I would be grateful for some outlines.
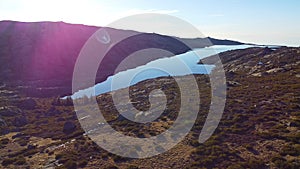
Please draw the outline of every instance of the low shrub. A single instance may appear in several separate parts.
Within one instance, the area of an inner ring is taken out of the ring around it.
[[[4,159],[2,162],[2,165],[5,166],[9,165],[14,163],[15,159],[11,158],[6,158],[8,159]]]
[[[67,169],[76,169],[77,167],[77,166],[76,162],[72,160],[69,160],[65,162],[64,165]]]

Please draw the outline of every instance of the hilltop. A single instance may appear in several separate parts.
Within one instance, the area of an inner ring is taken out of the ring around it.
[[[67,95],[71,94],[71,83],[74,66],[79,53],[81,49],[90,36],[97,31],[100,27],[75,24],[70,24],[62,22],[30,22],[0,21],[0,60],[2,64],[0,68],[0,81],[11,86],[18,86],[25,91],[27,95],[39,97],[63,95]],[[127,38],[125,43],[123,42],[116,45],[113,51],[108,54],[103,62],[96,78],[96,82],[103,82],[108,76],[113,74],[116,67],[124,58],[124,53],[129,54],[135,50],[147,48],[151,47],[156,48],[160,48],[171,51],[175,54],[185,53],[191,49],[187,46],[183,45],[177,40],[187,43],[191,48],[200,48],[212,45],[235,45],[243,43],[227,40],[221,40],[209,38],[183,39],[152,33],[141,33],[133,38]],[[104,28],[109,31],[111,37],[116,38],[133,35],[139,33],[133,31],[125,30],[121,30],[110,28]],[[136,65],[146,64],[142,61],[136,61]]]

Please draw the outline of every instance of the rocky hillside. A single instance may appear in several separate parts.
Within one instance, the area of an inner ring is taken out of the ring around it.
[[[297,72],[293,69],[299,66],[300,62],[300,53],[299,48],[280,47],[279,49],[261,48],[251,48],[244,50],[235,50],[222,53],[219,56],[222,63],[227,72],[231,73],[238,72],[244,72],[248,75],[256,76],[260,76],[279,72],[283,72],[290,71],[290,73],[295,73]],[[216,56],[213,56],[206,58],[199,62],[200,63],[204,62],[210,64],[208,63],[214,64],[216,61]]]
[[[99,27],[81,25],[69,24],[61,22],[42,22],[28,23],[9,21],[0,21],[0,60],[1,64],[0,71],[0,77],[1,81],[9,85],[20,86],[27,91],[26,93],[35,96],[52,96],[69,94],[71,91],[71,82],[74,65],[78,55],[81,49],[87,40]],[[174,38],[157,34],[146,34],[141,34],[137,37],[129,39],[124,43],[118,44],[110,54],[105,59],[97,76],[97,83],[105,80],[109,75],[113,74],[114,69],[123,59],[125,53],[129,53],[136,50],[152,47],[157,47],[171,51],[175,54],[183,53],[189,50],[188,46],[183,45],[176,40],[180,38]],[[210,38],[181,39],[192,47],[197,48],[211,45],[208,40],[211,40],[213,44],[226,44],[230,45],[242,43],[226,40],[219,40]],[[118,30],[108,28],[113,36],[117,37],[128,36],[134,33],[133,31]],[[36,91],[37,87],[41,90]],[[144,63],[135,63],[139,65]]]
[[[89,139],[80,126],[71,99],[63,100],[56,98],[32,98],[21,95],[16,88],[0,85],[0,158],[1,168],[118,168],[124,169],[133,168],[219,168],[238,169],[242,168],[269,169],[296,169],[300,168],[300,65],[300,48],[282,47],[276,50],[265,48],[252,48],[225,52],[220,54],[225,70],[227,81],[227,99],[223,116],[217,129],[209,140],[200,145],[197,141],[207,114],[210,103],[210,87],[207,75],[195,75],[201,94],[201,107],[195,124],[188,136],[175,147],[165,153],[147,159],[131,159],[114,155],[99,147]],[[166,109],[158,119],[146,125],[135,123],[120,117],[112,101],[111,92],[97,96],[98,103],[105,118],[114,129],[126,135],[133,137],[150,137],[158,134],[169,128],[176,118],[180,106],[178,104],[180,92],[174,80],[168,76],[156,79],[147,80],[130,87],[131,98],[136,108],[143,111],[149,108],[148,96],[150,91],[157,88],[162,88],[168,99]],[[89,98],[84,98],[81,103],[84,108],[89,109]],[[204,59],[208,62],[214,63],[214,56]],[[130,103],[124,103],[124,108]],[[182,76],[183,81],[187,76]]]

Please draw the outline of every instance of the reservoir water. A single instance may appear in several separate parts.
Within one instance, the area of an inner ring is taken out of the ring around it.
[[[251,47],[265,47],[267,46],[247,45],[215,45],[210,47],[195,49],[186,53],[169,57],[158,59],[132,69],[131,69],[117,73],[109,77],[103,82],[96,84],[92,87],[79,91],[75,93],[71,96],[73,99],[78,98],[85,96],[94,96],[116,90],[128,87],[142,81],[149,79],[153,79],[158,77],[175,76],[180,76],[192,74],[209,74],[214,67],[214,65],[209,65],[197,64],[200,59],[223,52],[236,49],[243,49]],[[130,80],[129,77],[134,77]],[[182,68],[183,66],[187,68]]]

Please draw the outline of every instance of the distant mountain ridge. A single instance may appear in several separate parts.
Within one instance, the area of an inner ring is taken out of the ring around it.
[[[75,24],[70,24],[62,22],[31,22],[31,23],[11,21],[0,21],[0,59],[1,63],[0,72],[1,81],[7,84],[23,86],[32,93],[37,88],[48,90],[41,95],[71,94],[71,88],[72,74],[76,60],[81,49],[90,36],[97,31],[100,27]],[[108,76],[113,74],[116,67],[125,57],[123,53],[129,53],[140,48],[154,47],[159,47],[164,49],[173,51],[174,54],[180,54],[188,51],[192,48],[201,48],[212,45],[238,45],[244,43],[227,40],[221,40],[210,38],[183,39],[152,33],[143,33],[138,37],[139,42],[134,39],[130,39],[125,43],[118,45],[103,62],[101,69],[97,75],[96,82],[104,81]],[[130,35],[135,31],[112,29],[114,28],[107,28],[116,36]],[[182,45],[175,40],[178,39],[188,45],[189,47]],[[136,63],[136,65],[144,63]]]

